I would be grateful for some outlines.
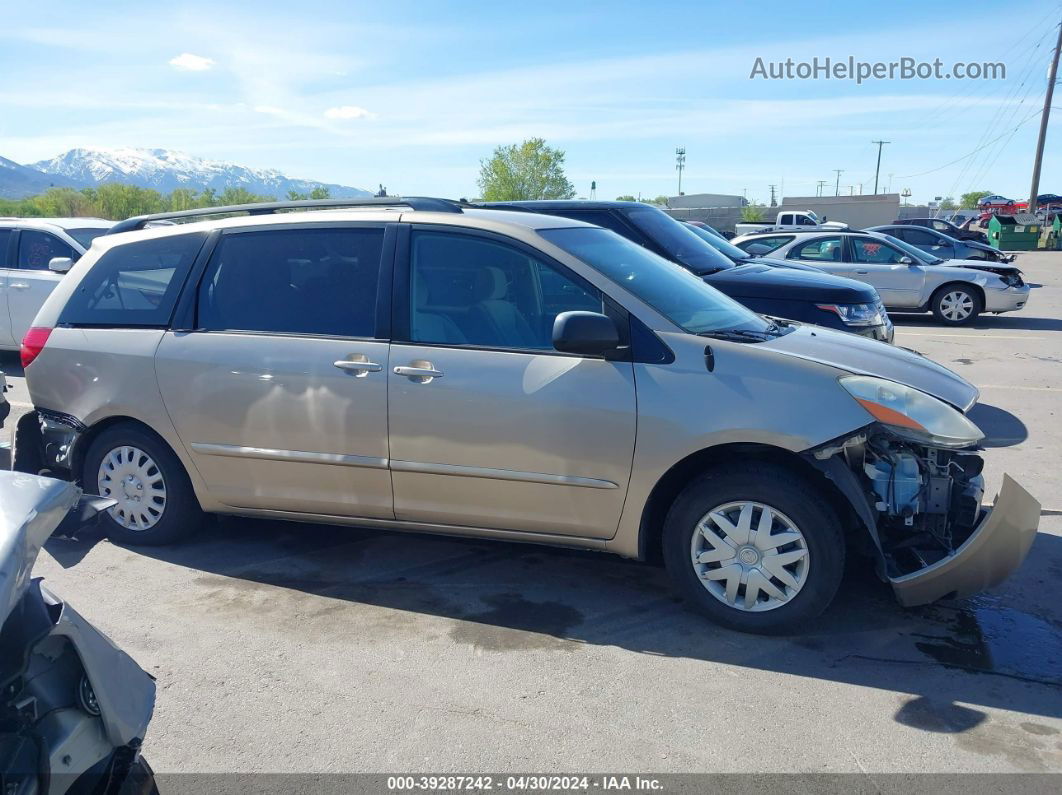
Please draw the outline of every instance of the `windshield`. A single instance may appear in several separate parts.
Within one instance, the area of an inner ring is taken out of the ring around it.
[[[938,264],[945,261],[935,256],[904,241],[885,233],[880,233],[881,237],[913,257],[918,261],[928,264]]]
[[[733,260],[740,261],[751,260],[753,257],[748,253],[720,237],[703,228],[690,225],[686,225],[688,229],[717,250]]]
[[[599,228],[573,227],[538,230],[542,237],[594,268],[666,317],[687,332],[697,334],[714,331],[735,329],[761,333],[768,331],[771,325],[763,318],[709,286],[698,277],[612,231]]]
[[[83,248],[88,249],[91,245],[94,239],[107,233],[108,229],[96,227],[97,228],[69,228],[64,231],[76,240]]]
[[[698,275],[704,275],[734,267],[733,263],[718,251],[699,237],[687,226],[669,216],[658,208],[640,207],[625,212],[626,217],[640,230],[648,236],[668,254],[670,258],[688,268]]]

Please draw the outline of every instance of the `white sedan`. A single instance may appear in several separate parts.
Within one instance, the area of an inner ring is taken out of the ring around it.
[[[907,312],[932,311],[939,322],[949,325],[960,325],[971,322],[982,312],[999,313],[1022,309],[1027,303],[1030,290],[1017,266],[961,260],[943,260],[891,236],[874,232],[817,230],[810,232],[778,232],[743,235],[730,241],[750,254],[807,263],[830,273],[863,281],[875,287],[888,311]]]

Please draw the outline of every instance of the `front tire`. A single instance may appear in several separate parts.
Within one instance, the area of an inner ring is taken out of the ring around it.
[[[161,545],[173,543],[183,539],[198,529],[202,521],[202,513],[185,470],[172,450],[158,437],[131,424],[119,424],[105,430],[93,441],[85,457],[82,473],[82,487],[86,491],[117,500],[118,504],[101,516],[100,525],[106,535],[115,541],[133,545]]]
[[[694,608],[721,625],[744,632],[771,634],[791,632],[822,613],[833,599],[843,574],[845,553],[844,538],[837,518],[813,489],[791,472],[776,466],[744,466],[709,472],[696,479],[678,496],[668,514],[663,533],[663,551],[668,572],[677,591]]]
[[[957,326],[969,323],[976,319],[982,310],[982,302],[979,294],[975,289],[961,284],[950,284],[939,288],[932,297],[930,304],[933,313],[938,322],[951,326]]]

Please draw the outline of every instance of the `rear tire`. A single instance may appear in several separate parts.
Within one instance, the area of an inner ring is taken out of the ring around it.
[[[92,443],[85,457],[82,472],[82,486],[85,491],[118,500],[118,504],[100,516],[100,526],[105,535],[117,542],[134,545],[166,545],[182,540],[196,531],[202,523],[203,515],[183,465],[169,447],[155,435],[128,422],[107,428]]]
[[[938,289],[934,294],[930,302],[930,307],[937,321],[945,325],[958,326],[973,322],[981,312],[983,308],[979,293],[973,288],[960,284],[949,284]]]
[[[676,590],[694,608],[722,626],[745,632],[771,634],[792,632],[827,609],[836,592],[844,570],[845,544],[839,521],[817,492],[791,471],[775,466],[742,466],[707,472],[691,482],[675,501],[666,518],[662,541],[665,563]]]

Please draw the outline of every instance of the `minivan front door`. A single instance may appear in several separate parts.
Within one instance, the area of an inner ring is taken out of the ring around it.
[[[156,376],[170,416],[207,488],[220,502],[233,507],[353,517],[393,519],[387,444],[386,371],[388,342],[378,337],[376,304],[385,226],[332,225],[224,233],[197,287],[194,330],[166,332],[156,354]]]
[[[570,310],[602,311],[601,293],[567,270],[512,241],[468,233],[413,228],[406,257],[396,258],[395,338],[388,363],[390,452],[396,517],[401,520],[551,535],[603,538],[614,536],[625,497],[634,451],[636,416],[635,389],[632,363],[561,354],[552,347],[551,334],[555,315]]]

